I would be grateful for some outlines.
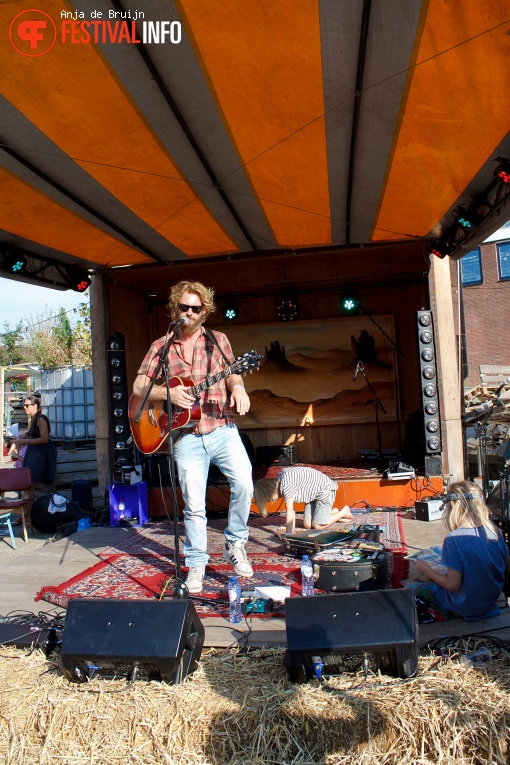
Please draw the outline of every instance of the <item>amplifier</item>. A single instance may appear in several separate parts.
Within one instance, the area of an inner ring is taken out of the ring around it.
[[[58,642],[56,630],[54,629],[25,624],[0,623],[0,644],[12,646],[19,648],[41,649],[48,656],[57,646]]]
[[[256,449],[256,465],[259,467],[267,467],[273,465],[289,466],[294,464],[296,461],[296,447],[293,445],[281,445],[258,447]]]
[[[415,514],[416,520],[427,521],[432,521],[441,519],[443,515],[442,500],[430,497],[428,498],[424,498],[420,501],[415,501]]]

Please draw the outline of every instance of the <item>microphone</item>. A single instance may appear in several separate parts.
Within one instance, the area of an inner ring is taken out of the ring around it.
[[[178,326],[186,326],[189,322],[188,316],[184,316],[179,319],[173,322],[171,322],[171,326],[177,327]]]
[[[354,381],[356,380],[358,373],[360,369],[360,362],[358,362],[354,373],[353,380]]]

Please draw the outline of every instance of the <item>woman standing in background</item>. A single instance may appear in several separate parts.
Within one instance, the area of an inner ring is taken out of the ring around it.
[[[16,440],[16,447],[27,446],[22,465],[31,469],[33,484],[47,484],[53,480],[56,466],[56,446],[49,438],[51,427],[48,417],[42,413],[40,398],[36,396],[27,396],[24,401],[24,408],[29,418],[29,427],[24,437]]]

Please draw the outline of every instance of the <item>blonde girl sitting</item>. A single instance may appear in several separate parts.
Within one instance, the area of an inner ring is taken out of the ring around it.
[[[444,503],[443,521],[449,531],[443,542],[441,564],[446,567],[445,573],[431,566],[427,561],[416,560],[416,567],[421,579],[409,585],[415,589],[416,595],[426,601],[439,619],[448,619],[457,616],[472,620],[494,615],[498,612],[496,603],[502,591],[506,574],[510,573],[510,559],[509,552],[501,533],[490,520],[489,511],[483,500],[483,493],[476,483],[467,481],[450,484]]]

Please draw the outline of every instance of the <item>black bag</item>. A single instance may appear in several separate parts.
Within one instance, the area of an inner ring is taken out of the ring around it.
[[[77,480],[72,483],[71,490],[71,499],[78,504],[83,512],[88,513],[94,512],[92,484],[89,480]]]
[[[32,525],[38,532],[46,534],[54,534],[60,526],[76,521],[84,515],[77,503],[69,500],[65,504],[65,510],[53,513],[49,513],[50,501],[54,498],[56,504],[60,504],[60,499],[61,495],[47,494],[43,494],[33,502],[30,513]]]
[[[384,589],[388,587],[390,579],[390,554],[383,550],[365,551],[353,550],[346,546],[333,548],[327,551],[317,553],[311,557],[313,568],[315,585],[318,589],[330,592],[347,592],[364,591]]]
[[[300,558],[306,554],[310,556],[323,550],[333,547],[338,547],[341,543],[354,538],[356,532],[350,531],[326,531],[314,529],[310,529],[294,534],[284,536],[285,550],[285,554],[292,557]]]

